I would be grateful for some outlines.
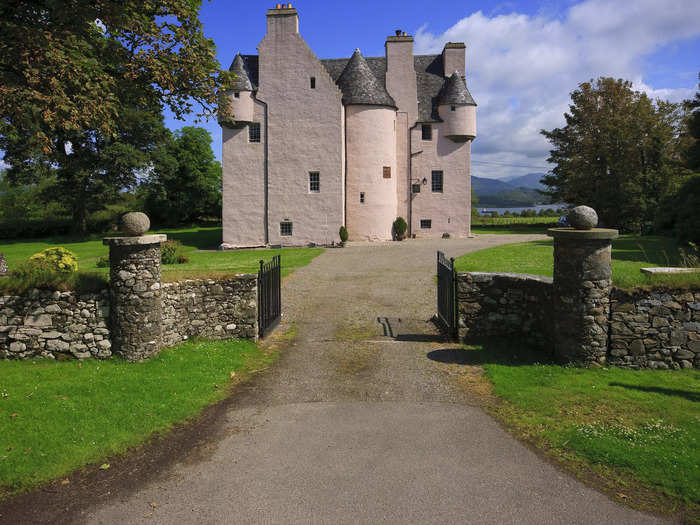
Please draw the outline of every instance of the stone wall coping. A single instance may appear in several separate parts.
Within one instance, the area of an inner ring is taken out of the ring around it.
[[[549,277],[530,274],[501,272],[459,272],[457,276],[463,276],[470,275],[477,278],[476,281],[480,278],[486,278],[490,279],[497,278],[503,278],[521,281],[534,281],[549,284],[553,284],[553,279]]]
[[[152,235],[147,235],[132,237],[109,237],[103,239],[103,244],[111,246],[121,246],[144,245],[158,244],[167,241],[167,234],[150,234]]]
[[[235,274],[234,276],[217,279],[208,278],[198,279],[186,279],[181,281],[162,283],[163,288],[186,285],[216,284],[239,281],[252,280],[256,280],[258,276],[257,274]]]
[[[614,229],[597,228],[593,228],[589,230],[579,230],[572,228],[551,228],[547,230],[547,235],[556,238],[570,240],[578,240],[582,241],[593,240],[611,240],[617,238],[619,234],[618,230]]]
[[[685,273],[700,272],[700,268],[673,267],[649,267],[647,268],[640,268],[640,272],[647,274],[666,274]]]

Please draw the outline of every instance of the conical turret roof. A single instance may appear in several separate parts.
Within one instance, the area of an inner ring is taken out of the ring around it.
[[[439,105],[471,105],[476,106],[476,104],[468,90],[462,77],[456,70],[446,81],[439,99]]]
[[[253,91],[252,83],[243,59],[239,52],[237,53],[229,70],[235,74],[236,78],[233,82],[232,90],[236,91]]]
[[[337,83],[343,94],[342,102],[346,105],[351,105],[355,104],[388,106],[396,108],[396,103],[373,73],[359,49],[356,49],[339,78]]]

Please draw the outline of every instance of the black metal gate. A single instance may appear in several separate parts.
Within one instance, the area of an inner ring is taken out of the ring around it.
[[[458,335],[457,324],[456,278],[453,258],[447,259],[442,251],[437,251],[437,301],[438,319],[447,333],[448,338],[452,340],[456,340]]]
[[[258,275],[258,315],[259,337],[262,338],[273,328],[277,325],[281,317],[281,256],[276,254],[270,262],[266,263],[260,259],[260,267]]]

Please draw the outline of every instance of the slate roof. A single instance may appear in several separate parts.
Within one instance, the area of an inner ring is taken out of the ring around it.
[[[386,90],[385,83],[379,80],[366,61],[359,50],[356,50],[347,63],[341,74],[336,81],[343,94],[342,100],[345,105],[356,104],[385,106],[396,107],[395,102]]]
[[[229,69],[236,74],[238,78],[234,82],[233,90],[241,91],[253,91],[257,89],[258,83],[258,55],[243,55],[237,53]]]
[[[464,81],[460,74],[455,71],[447,80],[439,98],[439,104],[458,105],[470,105],[477,106],[468,90]]]
[[[417,82],[418,122],[439,122],[438,106],[443,89],[446,83],[443,74],[442,54],[437,55],[415,55],[414,60]],[[385,89],[386,57],[364,57],[365,62],[381,86]],[[322,59],[321,61],[334,81],[338,81],[350,59],[346,58],[339,59]],[[253,89],[257,89],[258,83],[258,55],[240,55],[246,67]],[[475,103],[470,94],[471,103]]]

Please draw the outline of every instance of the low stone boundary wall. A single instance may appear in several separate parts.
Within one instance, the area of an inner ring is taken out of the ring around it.
[[[543,347],[549,342],[552,308],[552,278],[524,274],[471,272],[457,274],[458,319],[460,326],[460,338],[503,335],[520,335],[530,344]]]
[[[166,346],[171,346],[192,337],[205,337],[211,339],[240,338],[255,339],[257,335],[257,275],[242,275],[235,279],[218,280],[191,280],[175,283],[162,284],[163,341]]]
[[[71,357],[81,359],[92,357],[105,358],[112,356],[109,325],[110,309],[109,291],[105,289],[102,293],[81,295],[71,292],[34,290],[22,296],[0,296],[0,358],[11,358],[26,359],[36,357],[48,357],[52,358]]]
[[[687,290],[639,291],[630,292],[614,289],[612,294],[609,353],[608,363],[631,368],[700,368],[700,292]]]
[[[585,315],[576,330],[601,329],[608,334],[602,358],[597,363],[637,369],[642,368],[667,369],[700,368],[700,290],[645,290],[627,291],[613,287],[609,293],[609,311],[601,312],[602,318],[588,321]],[[555,327],[553,312],[553,279],[522,274],[469,272],[457,274],[458,313],[461,339],[484,336],[517,336],[528,343],[551,350]],[[575,309],[581,305],[570,305]]]

